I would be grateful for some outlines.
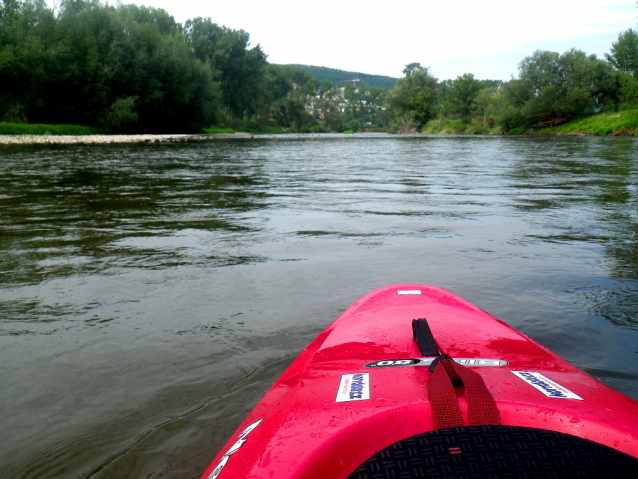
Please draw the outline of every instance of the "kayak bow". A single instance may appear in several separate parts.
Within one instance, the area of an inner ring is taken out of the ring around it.
[[[201,479],[285,478],[290,479],[332,479],[460,477],[638,477],[638,403],[597,381],[543,346],[470,303],[445,290],[417,284],[403,284],[377,289],[355,302],[301,353],[262,399],[216,457]]]

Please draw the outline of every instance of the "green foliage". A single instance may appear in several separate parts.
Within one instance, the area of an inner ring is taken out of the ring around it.
[[[300,131],[309,130],[316,122],[315,118],[306,111],[303,101],[289,97],[278,102],[274,112],[274,118],[279,126],[296,131]]]
[[[61,135],[82,136],[87,135],[104,134],[103,130],[91,127],[74,125],[57,125],[35,124],[0,122],[0,135]]]
[[[364,85],[356,87],[352,84],[346,84],[346,86],[339,89],[341,94],[335,107],[341,110],[342,122],[345,129],[350,129],[356,131],[361,131],[377,129],[386,129],[388,120],[384,110],[385,98],[387,90],[374,87],[370,88]]]
[[[616,70],[630,74],[635,77],[638,77],[638,33],[632,28],[620,33],[617,41],[612,43],[611,52],[604,56],[613,67]]]
[[[500,129],[496,126],[485,126],[480,117],[474,117],[469,121],[466,119],[450,119],[442,116],[430,121],[420,130],[425,133],[436,134],[490,134],[499,133]]]
[[[110,132],[144,133],[220,131],[282,132],[367,131],[389,130],[461,133],[522,132],[558,125],[597,113],[638,109],[638,33],[632,29],[621,32],[603,61],[574,49],[562,54],[539,50],[519,63],[519,78],[505,83],[495,80],[476,80],[471,73],[440,82],[418,63],[408,64],[399,79],[319,67],[270,65],[259,45],[251,47],[249,33],[213,24],[210,18],[195,18],[182,25],[163,9],[117,3],[113,6],[98,0],[62,0],[53,11],[44,0],[0,0],[0,120],[10,124],[87,125]],[[630,123],[608,126],[608,119],[586,130],[603,134],[634,130]],[[40,134],[60,134],[58,127],[46,126]]]
[[[610,135],[618,136],[622,135],[627,136],[635,136],[638,132],[638,110],[634,109],[611,114],[606,113],[585,117],[561,126],[539,130],[537,133],[544,134],[591,135],[605,136]]]
[[[403,72],[405,76],[398,80],[397,84],[388,94],[386,100],[396,129],[415,128],[419,128],[435,116],[438,106],[437,79],[431,75],[428,68],[424,68],[418,62],[407,65]]]
[[[447,90],[446,98],[443,102],[443,111],[448,114],[457,115],[465,121],[469,121],[470,116],[475,108],[475,101],[479,93],[484,87],[482,83],[474,78],[473,74],[465,74],[452,81]]]
[[[249,49],[249,34],[242,30],[234,30],[212,23],[210,18],[198,18],[187,21],[184,29],[187,42],[198,60],[208,65],[212,71],[214,80],[219,84],[223,104],[227,118],[242,119],[257,112],[259,108],[259,102],[260,96],[263,92],[262,81],[266,72],[266,56],[259,45]]]
[[[269,134],[277,134],[284,133],[285,131],[282,127],[278,126],[265,126],[261,128],[260,133]]]
[[[108,6],[97,1],[69,0],[62,3],[57,18],[41,0],[15,2],[15,17],[3,15],[2,41],[0,59],[0,82],[6,86],[0,94],[0,118],[37,123],[64,123],[100,126],[111,132],[164,132],[195,131],[215,120],[214,86],[210,70],[195,58],[181,32],[181,27],[163,10],[132,5]]]
[[[618,96],[620,109],[633,109],[638,108],[638,78],[626,72],[617,72],[616,77],[618,84]]]
[[[203,131],[207,134],[233,134],[234,130],[233,129],[225,128],[203,128]]]
[[[138,118],[138,113],[134,110],[135,104],[139,98],[135,96],[128,96],[130,97],[116,99],[101,117],[100,121],[105,129],[108,131],[117,131],[123,129],[129,124],[137,122]]]
[[[610,65],[605,61],[597,59],[595,55],[587,55],[581,51],[573,49],[562,54],[548,51],[537,51],[531,56],[525,58],[519,65],[519,79],[508,82],[502,89],[504,108],[500,116],[504,129],[552,126],[567,122],[578,116],[596,111],[604,106],[610,100],[613,87],[613,78]]]
[[[502,98],[500,90],[496,87],[487,87],[478,91],[474,100],[474,112],[475,116],[473,119],[474,122],[479,124],[481,129],[485,131],[493,130],[497,122],[498,115],[502,109]]]

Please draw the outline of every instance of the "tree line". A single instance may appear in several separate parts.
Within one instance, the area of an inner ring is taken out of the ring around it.
[[[428,69],[417,63],[407,64],[402,77],[387,95],[387,107],[392,129],[402,131],[429,129],[441,131],[447,125],[461,132],[471,133],[500,131],[505,132],[517,132],[561,125],[582,116],[600,112],[613,112],[638,108],[638,35],[635,30],[629,29],[621,33],[603,60],[576,49],[561,53],[539,50],[520,61],[518,78],[506,82],[475,79],[472,74],[465,74],[454,79],[439,82]]]
[[[113,6],[94,0],[64,0],[55,8],[49,8],[43,0],[0,0],[0,121],[13,122],[72,124],[96,126],[108,132],[193,132],[214,125],[264,127],[276,117],[282,125],[290,125],[306,113],[295,91],[295,83],[306,89],[316,80],[308,73],[296,68],[270,65],[260,46],[250,47],[248,32],[221,27],[207,18],[195,18],[180,25],[163,9],[120,4]],[[287,113],[298,116],[291,119]]]
[[[207,18],[195,18],[180,24],[163,9],[120,4],[112,7],[97,0],[62,0],[54,9],[47,6],[44,0],[0,0],[0,121],[19,123],[67,124],[94,126],[110,133],[160,133],[195,132],[210,127],[272,131],[342,131],[347,130],[440,131],[452,124],[457,132],[512,132],[557,125],[589,113],[638,108],[638,34],[632,29],[621,33],[604,60],[575,49],[562,53],[538,51],[520,62],[518,78],[509,81],[479,80],[469,73],[452,80],[439,81],[420,63],[410,63],[391,90],[352,82],[320,82],[304,68],[270,64],[261,46],[251,46],[248,32],[221,27]]]

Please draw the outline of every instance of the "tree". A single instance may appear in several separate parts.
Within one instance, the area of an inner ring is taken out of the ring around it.
[[[181,27],[165,10],[129,5],[110,6],[101,4],[98,0],[64,0],[55,15],[42,0],[3,0],[0,9],[0,119],[41,123],[66,123],[100,126],[110,131],[140,131],[163,132],[192,131],[208,125],[215,115],[214,86],[209,69],[194,57],[181,32]]]
[[[638,33],[632,28],[620,33],[617,41],[612,44],[610,53],[606,53],[605,57],[615,70],[628,73],[635,77],[638,77]]]
[[[210,19],[201,17],[185,22],[185,32],[188,43],[197,58],[208,65],[212,69],[214,79],[219,83],[226,115],[229,120],[243,120],[245,116],[249,116],[259,111],[259,100],[262,89],[266,65],[266,56],[259,45],[249,49],[249,34],[242,30],[233,30],[213,24]]]
[[[606,53],[605,57],[615,70],[615,75],[617,84],[619,108],[624,109],[638,107],[638,33],[632,28],[620,33],[617,41],[612,44],[610,53]]]
[[[484,130],[494,125],[497,116],[501,108],[500,100],[501,96],[498,88],[494,87],[488,87],[480,90],[476,95],[474,101],[474,112],[480,120],[482,129]]]
[[[181,28],[165,10],[131,5],[107,6],[96,1],[68,0],[64,4],[58,20],[58,41],[62,51],[62,70],[51,85],[49,94],[43,97],[44,107],[34,109],[30,118],[43,122],[58,122],[100,125],[109,131],[148,132],[179,132],[196,131],[209,124],[215,116],[214,87],[210,71],[194,56],[181,32]]]
[[[403,72],[405,76],[397,81],[396,86],[388,92],[387,101],[389,112],[397,126],[401,128],[421,127],[435,115],[437,107],[437,79],[431,75],[428,68],[424,68],[418,63],[407,64]]]
[[[519,63],[519,79],[510,81],[502,87],[502,94],[505,104],[505,108],[502,114],[505,129],[513,127],[553,126],[570,121],[577,116],[598,111],[604,107],[607,102],[613,99],[613,79],[610,64],[593,55],[587,55],[581,51],[572,49],[562,54],[539,50]]]
[[[443,108],[445,112],[453,115],[457,115],[465,121],[469,121],[471,114],[475,107],[474,103],[479,91],[484,88],[482,82],[475,79],[473,74],[465,74],[458,77],[451,83],[447,89],[445,102],[443,100]]]
[[[51,10],[47,8],[44,0],[35,0],[31,1],[3,0],[0,5],[0,120],[23,121],[27,118],[29,106],[38,102],[59,65],[57,49],[55,43],[55,19]]]

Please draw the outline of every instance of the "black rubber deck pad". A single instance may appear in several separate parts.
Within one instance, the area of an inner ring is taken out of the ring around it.
[[[570,435],[538,429],[509,426],[467,426],[434,431],[414,436],[398,442],[375,454],[352,473],[348,479],[414,479],[431,478],[480,479],[601,478],[638,478],[638,459],[602,445]]]

